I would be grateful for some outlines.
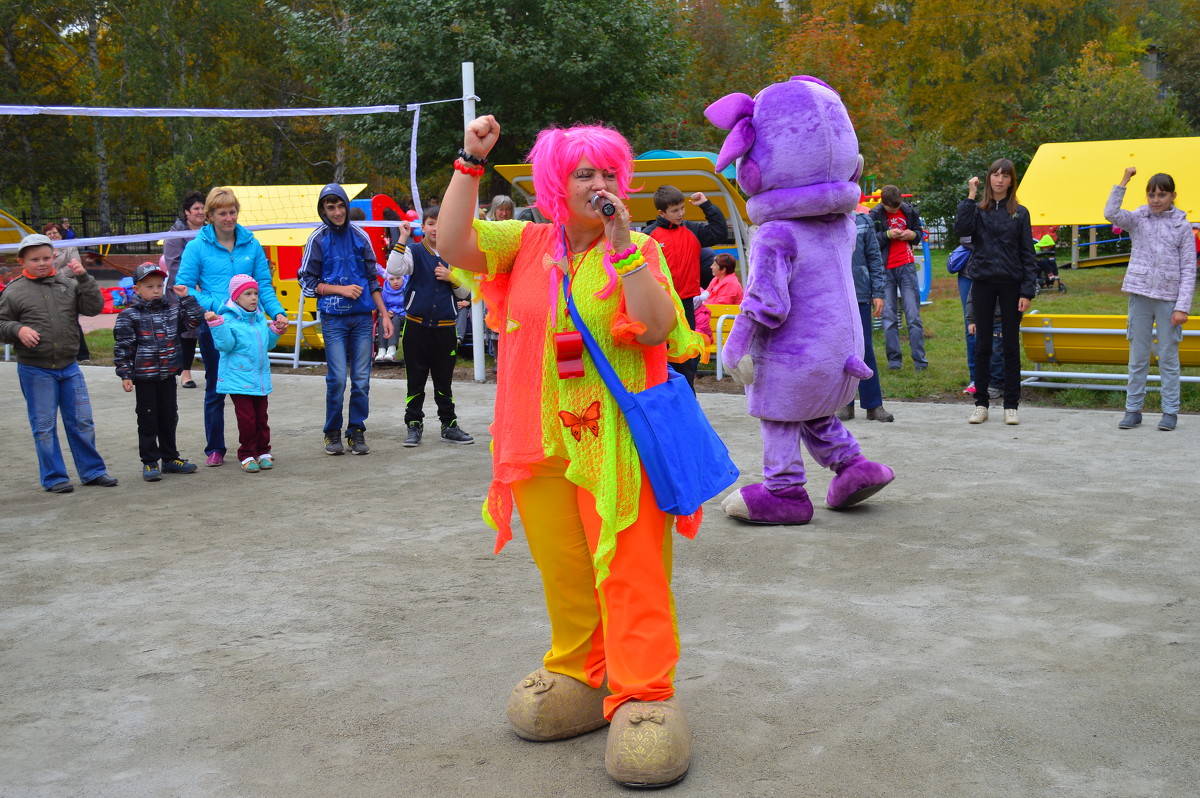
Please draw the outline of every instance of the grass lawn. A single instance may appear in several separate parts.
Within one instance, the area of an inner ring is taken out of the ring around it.
[[[960,393],[969,381],[962,313],[956,277],[945,271],[946,252],[933,251],[932,304],[922,307],[929,367],[924,373],[912,370],[906,335],[901,333],[905,367],[899,371],[887,371],[882,330],[875,330],[874,337],[876,355],[881,367],[881,383],[885,399],[898,398],[931,401],[962,401],[964,405],[972,400]],[[1059,268],[1062,281],[1069,289],[1067,293],[1044,292],[1033,300],[1031,309],[1046,313],[1126,314],[1127,298],[1119,290],[1126,270],[1119,268],[1063,269]],[[1034,389],[1026,387],[1022,389],[1022,403],[1049,406],[1124,409],[1124,390]],[[1182,412],[1200,412],[1200,384],[1182,385]],[[1086,372],[1121,372],[1124,367],[1108,366],[1064,365],[1053,369]],[[1151,390],[1147,394],[1146,411],[1159,410],[1159,392]],[[1200,368],[1185,368],[1184,375],[1200,376]],[[1034,368],[1022,353],[1022,370]]]
[[[875,330],[874,342],[885,400],[903,399],[971,403],[972,399],[960,393],[968,382],[963,319],[956,278],[945,271],[946,252],[934,250],[932,304],[922,307],[929,367],[925,372],[914,372],[909,356],[907,338],[901,333],[905,364],[900,371],[887,371],[882,330]],[[1068,293],[1046,292],[1035,298],[1031,308],[1044,313],[1081,313],[1122,314],[1126,312],[1126,297],[1119,291],[1125,269],[1096,267],[1082,270],[1062,269],[1061,276]],[[1124,390],[1050,389],[1032,389],[1027,387],[1022,389],[1022,403],[1039,405],[1121,410],[1124,406]],[[112,364],[112,331],[100,330],[87,335],[93,363]],[[1182,412],[1200,413],[1200,384],[1182,385]],[[700,390],[741,391],[729,379],[717,384],[709,375],[699,381]],[[1101,372],[1121,371],[1121,367],[1069,365],[1062,370]],[[1159,410],[1158,391],[1152,390],[1147,395],[1146,412]],[[394,378],[403,374],[400,368],[376,370],[375,376]],[[468,375],[469,361],[460,361],[459,376]],[[1184,375],[1200,376],[1200,368],[1185,368]],[[1022,369],[1032,369],[1033,364],[1022,357]],[[318,372],[302,368],[301,372]]]

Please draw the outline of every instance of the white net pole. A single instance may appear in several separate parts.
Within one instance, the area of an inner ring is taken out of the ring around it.
[[[483,309],[483,304],[480,297],[473,297],[471,309],[472,345],[475,382],[484,382],[486,378],[485,347]],[[474,75],[473,62],[462,62],[464,128],[476,118]]]

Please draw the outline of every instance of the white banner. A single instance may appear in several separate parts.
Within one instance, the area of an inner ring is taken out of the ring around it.
[[[103,117],[208,117],[231,118],[255,118],[358,115],[377,113],[397,113],[403,108],[399,105],[388,105],[353,107],[245,109],[163,108],[138,108],[0,105],[0,115],[53,115]]]

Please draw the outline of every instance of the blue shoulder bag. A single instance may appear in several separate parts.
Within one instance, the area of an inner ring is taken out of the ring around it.
[[[627,390],[578,313],[564,277],[563,291],[571,317],[599,374],[624,415],[643,466],[649,478],[659,510],[672,515],[687,516],[696,512],[702,504],[733,484],[740,475],[726,447],[706,418],[691,388],[684,377],[668,366],[668,378],[664,383],[637,393]]]

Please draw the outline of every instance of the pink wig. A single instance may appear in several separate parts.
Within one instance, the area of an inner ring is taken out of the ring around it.
[[[633,171],[634,156],[626,139],[614,129],[602,126],[578,125],[567,129],[549,128],[541,131],[526,160],[533,165],[534,187],[539,210],[555,224],[564,224],[570,218],[566,201],[569,176],[584,157],[598,169],[615,171],[617,177],[618,195],[623,199],[627,198]]]

